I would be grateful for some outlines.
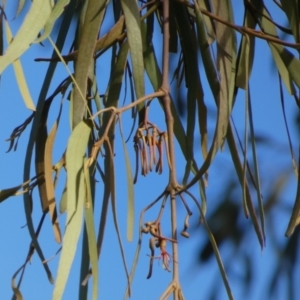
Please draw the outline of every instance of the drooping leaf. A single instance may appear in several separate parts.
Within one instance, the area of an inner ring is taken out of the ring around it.
[[[48,204],[50,219],[52,223],[55,238],[58,243],[61,243],[61,235],[59,223],[57,215],[57,212],[55,196],[55,191],[52,176],[52,156],[54,144],[61,114],[63,102],[62,100],[61,103],[59,113],[57,118],[48,136],[45,144],[44,161],[44,169],[45,183],[46,193]]]
[[[19,0],[18,3],[17,12],[16,10],[15,18],[18,17],[19,13],[20,14],[24,7],[26,1],[24,0]]]
[[[85,113],[87,104],[85,99],[81,96],[86,94],[87,89],[87,85],[89,74],[93,68],[94,61],[93,60],[94,51],[98,35],[104,14],[106,6],[106,0],[90,0],[87,5],[87,9],[85,14],[83,27],[79,39],[79,43],[78,56],[76,61],[75,74],[75,80],[78,86],[73,90],[72,109],[71,115],[72,117],[72,129],[82,120]]]
[[[127,222],[127,238],[128,242],[133,240],[134,222],[134,198],[133,179],[131,165],[128,152],[124,138],[122,126],[121,121],[121,119],[119,119],[120,131],[122,142],[124,152],[125,160],[126,171],[127,185],[127,201],[128,205]]]
[[[233,294],[230,287],[226,272],[222,261],[221,256],[219,252],[218,247],[216,243],[215,239],[212,232],[211,231],[207,222],[204,214],[201,208],[200,213],[201,211],[201,217],[203,221],[209,238],[214,251],[215,256],[217,261],[220,272],[222,276],[223,282],[225,286],[228,298],[232,300],[234,299]]]
[[[43,108],[54,72],[56,67],[56,63],[50,63],[49,67],[45,76],[37,104],[36,111],[34,117],[26,152],[24,167],[23,181],[27,181],[30,177],[31,163],[35,142],[42,116]],[[43,266],[47,274],[48,278],[51,283],[54,281],[51,272],[47,263],[44,256],[36,236],[33,224],[31,213],[31,202],[29,193],[24,193],[24,207],[26,219],[27,227],[34,247],[40,259],[43,263]],[[78,0],[72,0],[66,10],[62,23],[61,29],[58,35],[56,43],[57,48],[61,50],[64,44],[68,29],[70,25],[77,1]],[[56,53],[53,51],[53,57]]]
[[[219,116],[226,119],[223,120],[223,133],[219,132],[219,134],[223,134],[223,139],[225,138],[229,115],[231,111],[233,103],[233,96],[235,84],[236,53],[236,36],[235,31],[231,28],[219,22],[216,22],[215,33],[216,33],[217,53],[217,68],[220,75],[220,90],[218,100],[218,105],[224,108],[222,116],[220,114]],[[232,6],[231,1],[227,0],[225,1],[221,1],[213,0],[212,3],[213,12],[222,19],[229,21],[230,23],[234,23],[233,17]],[[228,102],[226,104],[221,102]]]
[[[261,189],[260,184],[260,180],[259,169],[257,153],[256,147],[255,136],[254,125],[252,109],[250,93],[250,90],[249,93],[249,118],[251,137],[252,152],[254,164],[255,178],[257,195],[259,210],[260,214],[261,226],[264,242],[266,238],[265,231],[265,221],[264,208]]]
[[[110,168],[108,180],[109,180],[111,198],[111,202],[113,215],[113,219],[115,228],[117,235],[119,245],[123,263],[127,279],[128,285],[130,285],[130,279],[128,270],[126,262],[124,247],[123,246],[119,228],[118,221],[117,213],[116,192],[115,187],[116,189],[115,182],[115,171],[113,155],[113,150],[112,145],[108,144],[106,149],[110,152],[108,153],[109,157],[109,161],[110,159],[109,166]],[[129,295],[131,294],[130,291],[130,287],[129,290]]]
[[[293,234],[295,229],[300,223],[300,177],[298,177],[297,180],[297,190],[294,204],[293,209],[289,222],[288,227],[285,234],[288,238],[289,237]],[[298,170],[300,170],[300,155],[298,159],[299,161],[298,166]],[[300,146],[299,148],[299,155],[300,153]]]
[[[85,160],[84,171],[84,178],[86,194],[85,195],[85,222],[88,241],[89,258],[91,263],[92,275],[93,279],[92,290],[92,300],[98,300],[98,284],[99,286],[98,279],[99,274],[98,267],[98,254],[96,236],[94,218],[94,214],[92,194],[91,190],[90,173]]]
[[[139,11],[136,1],[125,0],[121,0],[122,9],[123,9],[125,17],[125,21],[129,46],[132,65],[134,82],[136,97],[139,98],[145,95],[144,81],[144,73],[143,52],[141,32],[140,18]],[[145,106],[141,103],[138,107],[139,111]]]
[[[203,63],[205,70],[206,75],[212,92],[216,100],[220,89],[219,76],[216,69],[216,65],[214,61],[208,40],[204,20],[204,16],[201,12],[200,8],[196,0],[195,2],[196,22],[197,26],[197,30],[198,44],[200,48]]]
[[[244,185],[244,192],[245,196],[246,206],[248,210],[258,239],[261,246],[262,250],[265,244],[264,238],[261,227],[259,225],[255,209],[252,200],[248,182],[246,181]],[[234,166],[236,170],[237,175],[239,179],[241,186],[243,186],[244,177],[243,168],[242,164],[240,160],[237,148],[235,141],[233,132],[231,124],[230,123],[228,128],[227,135],[227,141],[231,155]]]
[[[62,193],[61,199],[60,201],[59,212],[62,214],[66,212],[67,210],[67,186],[66,188],[67,183],[66,181],[66,184]]]
[[[35,111],[35,106],[30,94],[26,81],[26,80],[21,63],[19,59],[15,59],[17,60],[13,61],[13,65],[18,85],[20,91],[24,102],[28,109]],[[8,23],[7,21],[5,22],[6,28],[6,35],[8,44],[12,43],[13,37]]]
[[[39,43],[48,37],[52,31],[54,24],[63,12],[66,6],[69,4],[70,0],[58,0],[55,4],[52,10],[50,15],[47,20],[46,24],[45,24],[43,33],[42,34],[35,42],[35,43]]]
[[[281,0],[281,4],[282,8],[286,14],[287,18],[288,18],[290,27],[292,31],[296,42],[299,43],[300,39],[299,32],[299,8],[299,4],[298,0],[285,1]]]
[[[68,143],[66,154],[67,176],[67,211],[66,228],[63,240],[63,246],[58,268],[56,280],[53,293],[53,299],[58,300],[62,299],[63,294],[70,272],[70,271],[77,247],[78,240],[82,229],[83,213],[85,193],[85,187],[83,167],[85,154],[91,131],[91,121],[81,121],[74,129]]]
[[[281,56],[281,54],[284,50],[284,46],[269,42],[268,43],[277,68],[283,80],[288,91],[291,95],[295,94],[295,89],[292,80],[292,78],[288,70],[286,65]],[[263,32],[273,37],[278,37],[277,31],[275,26],[270,20],[271,16],[263,3],[257,0],[250,0],[256,9],[255,16],[261,21],[260,26]]]
[[[208,45],[210,45],[214,42],[215,38],[215,31],[213,21],[211,18],[205,15],[204,14],[203,18],[205,29],[205,30],[207,34],[207,41]],[[196,14],[198,9],[198,8],[203,9],[207,11],[211,12],[211,6],[208,0],[198,0],[197,3],[194,0],[196,10]]]
[[[254,36],[248,35],[243,35],[239,50],[238,59],[237,72],[236,83],[237,87],[244,89],[246,89],[247,83],[250,77],[254,56],[255,40]],[[254,19],[252,14],[247,10],[245,12],[244,18],[244,22],[243,26],[247,27],[248,28],[255,28],[256,22]],[[246,68],[246,64],[249,66],[247,71]]]
[[[198,68],[196,46],[196,40],[190,27],[190,23],[187,11],[180,3],[174,2],[172,5],[172,9],[175,13],[178,29],[181,39],[181,44],[183,51],[183,56],[186,73],[185,72],[187,92],[187,119],[186,144],[187,162],[183,182],[185,184],[189,176],[192,166],[194,158],[194,135],[196,119],[196,99],[199,98],[200,105],[205,106],[203,99],[203,93]],[[206,116],[202,114],[203,119],[199,120],[201,136],[206,141],[205,137],[206,133]],[[201,92],[197,93],[197,86],[200,91]]]
[[[50,15],[52,10],[52,1],[36,0],[31,2],[31,6],[29,11],[27,14],[25,19],[16,35],[11,43],[6,50],[4,55],[0,57],[0,75],[5,70],[7,66],[20,57],[29,47],[31,43],[35,41],[40,31],[44,26]]]

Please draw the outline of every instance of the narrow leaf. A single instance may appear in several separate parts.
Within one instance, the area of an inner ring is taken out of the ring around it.
[[[125,21],[129,46],[133,70],[133,75],[135,87],[135,90],[137,98],[143,97],[145,93],[144,90],[144,73],[143,52],[141,32],[140,17],[139,9],[137,3],[137,2],[129,0],[121,0],[121,4],[124,12],[125,17]],[[143,104],[139,106],[139,111],[143,106]]]
[[[239,156],[235,141],[233,132],[231,124],[230,123],[228,128],[227,135],[227,140],[229,148],[236,171],[237,174],[240,182],[241,186],[243,186],[243,168]],[[248,183],[246,181],[245,188],[245,199],[248,210],[257,236],[262,249],[264,246],[264,239],[261,228],[260,227],[257,218],[255,208],[254,208]]]
[[[56,135],[62,110],[63,100],[61,102],[59,113],[57,119],[54,124],[47,138],[45,146],[44,159],[44,166],[45,182],[46,192],[48,204],[50,219],[52,223],[55,238],[58,243],[61,243],[61,235],[58,218],[57,217],[57,213],[55,195],[55,191],[52,176],[52,160],[53,148]]]
[[[13,61],[13,65],[18,85],[20,91],[25,104],[26,105],[28,109],[35,111],[36,109],[28,88],[26,80],[21,63],[19,59],[15,59],[17,60]],[[6,28],[6,35],[8,44],[12,43],[13,37],[8,23],[7,21],[5,22]]]
[[[295,200],[292,213],[290,219],[285,235],[288,237],[292,235],[297,225],[299,225],[300,213],[300,178],[298,175],[297,182],[297,191]],[[299,148],[298,168],[300,171],[300,146]]]
[[[223,282],[225,286],[227,294],[229,299],[232,300],[234,299],[234,297],[231,290],[227,276],[224,265],[222,261],[221,256],[219,252],[217,244],[211,231],[209,227],[202,209],[200,210],[201,214],[201,217],[204,223],[204,225],[211,243],[212,245],[215,256],[216,259],[222,276]]]
[[[115,177],[114,160],[113,150],[110,144],[108,144],[110,163],[109,181],[111,197],[111,203],[112,207],[113,217],[114,224],[118,239],[121,254],[125,271],[127,279],[128,284],[129,286],[130,280],[129,274],[128,270],[125,257],[125,252],[123,246],[119,228],[118,221],[117,213],[116,200],[115,181]],[[130,294],[130,287],[129,289],[129,296]]]
[[[58,300],[62,299],[63,294],[70,272],[70,271],[77,247],[78,241],[82,226],[85,189],[83,167],[85,153],[90,135],[91,131],[91,121],[81,121],[74,129],[68,143],[66,154],[67,176],[67,188],[68,192],[66,230],[63,239],[63,246],[58,268],[56,281],[53,294],[53,300]]]
[[[65,7],[69,4],[70,0],[58,0],[55,4],[55,5],[44,27],[44,31],[42,35],[35,41],[35,43],[39,43],[48,37],[52,31],[55,21],[57,20],[64,11]]]
[[[82,121],[86,108],[87,104],[84,98],[83,100],[81,95],[85,95],[87,90],[87,85],[89,73],[93,68],[92,67],[94,63],[93,59],[94,51],[98,35],[103,18],[105,10],[106,4],[106,0],[90,0],[88,3],[83,26],[80,37],[78,42],[79,44],[78,55],[75,66],[75,80],[77,83],[77,87],[73,90],[72,109],[72,128],[74,128],[78,123]]]
[[[238,59],[237,73],[236,84],[239,88],[246,89],[246,87],[248,80],[249,80],[253,62],[254,57],[255,39],[253,36],[247,35],[243,35],[239,50]],[[243,26],[245,27],[254,29],[256,25],[256,22],[251,13],[247,10],[246,9],[245,13]],[[248,70],[246,70],[246,63],[249,65]]]
[[[98,265],[98,255],[96,237],[94,218],[94,213],[92,195],[91,190],[90,173],[86,163],[85,164],[84,168],[85,190],[85,219],[86,229],[88,240],[89,260],[90,258],[91,263],[92,275],[93,279],[92,290],[92,300],[98,300],[98,278],[99,274]]]
[[[51,13],[52,9],[52,1],[36,0],[31,2],[31,6],[29,12],[28,12],[24,21],[14,39],[7,49],[4,55],[0,57],[0,75],[5,70],[7,66],[20,57],[29,47],[32,42],[34,42],[40,31],[44,26]]]
[[[126,169],[127,185],[127,199],[128,206],[127,223],[127,238],[130,243],[133,239],[134,225],[134,196],[133,179],[131,167],[131,165],[128,152],[124,138],[121,121],[121,117],[119,120],[120,131],[123,147],[124,152]]]
[[[260,216],[262,233],[265,241],[266,238],[265,233],[265,220],[263,202],[261,190],[260,185],[260,181],[259,170],[257,154],[256,147],[255,139],[254,124],[253,119],[251,102],[250,91],[249,92],[249,116],[250,128],[251,136],[252,152],[254,164],[255,176],[256,187],[258,203],[259,207]]]

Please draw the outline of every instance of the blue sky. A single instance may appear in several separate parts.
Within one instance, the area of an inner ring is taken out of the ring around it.
[[[265,145],[258,147],[263,194],[267,195],[276,175],[292,167],[280,104],[277,74],[271,60],[266,42],[257,40],[256,49],[257,58],[255,60],[250,84],[256,133],[267,136],[275,142]],[[16,186],[22,182],[23,164],[30,127],[23,133],[16,152],[5,153],[9,147],[6,140],[14,128],[22,123],[30,114],[23,104],[16,83],[12,67],[8,67],[2,75],[0,85],[0,163],[1,167],[0,178],[0,189]],[[1,235],[2,241],[0,265],[1,298],[8,299],[12,294],[10,283],[12,275],[23,263],[27,254],[30,239],[26,228],[21,228],[26,224],[22,196],[7,199],[1,204],[0,217],[2,226]],[[217,286],[220,291],[217,299],[226,299],[226,294],[213,257],[208,264],[196,265],[194,259],[200,243],[204,244],[206,232],[201,226],[197,231],[193,231],[189,240],[180,237],[180,266],[183,291],[186,299],[207,299],[208,292]],[[126,175],[121,166],[124,161],[119,133],[116,137],[116,164],[118,168],[117,186],[118,216],[128,263],[130,267],[134,255],[137,239],[139,213],[147,203],[156,198],[164,188],[167,181],[167,168],[166,161],[164,173],[158,177],[154,172],[145,178],[139,176],[138,183],[135,187],[135,209],[136,213],[134,241],[130,244],[126,240]],[[245,251],[250,251],[255,259],[255,284],[260,288],[246,294],[239,286],[240,280],[237,275],[243,272],[243,267],[237,258],[235,263],[232,258],[234,247],[228,244],[220,249],[225,261],[231,259],[234,264],[234,272],[230,272],[229,279],[236,299],[265,299],[265,278],[273,271],[276,254],[269,241],[267,232],[267,246],[262,255],[254,231],[250,230],[249,236],[242,246]],[[103,252],[100,262],[100,299],[122,299],[126,284],[126,280],[119,249],[110,211],[106,236]],[[140,258],[132,288],[133,294],[132,299],[157,299],[171,280],[171,274],[163,270],[161,262],[154,262],[154,271],[151,280],[146,280],[149,261],[148,236],[144,236]],[[210,170],[209,185],[207,189],[208,207],[208,216],[212,213],[216,204],[220,201],[224,187],[228,179],[235,176],[226,145],[224,152],[218,154]],[[36,254],[26,269],[21,289],[25,299],[50,299],[53,287],[48,281]],[[46,40],[45,46],[35,45],[21,59],[29,88],[33,99],[37,99],[47,65],[42,63],[32,66],[34,57],[49,57],[51,52],[49,44]],[[46,257],[50,258],[59,249],[59,245],[55,244],[48,215],[40,236],[40,242]],[[79,240],[76,258],[66,290],[64,299],[75,299],[78,291],[81,244]],[[65,103],[62,118],[63,124],[58,136],[59,141],[54,153],[54,161],[58,160],[67,143],[69,131],[68,103]],[[287,114],[296,154],[296,132],[294,126],[296,108],[294,100],[285,93]],[[243,137],[244,103],[244,94],[240,92],[232,115],[239,128],[239,132]],[[280,197],[280,201],[291,209],[296,189],[296,179],[292,174],[290,182]],[[203,72],[202,77],[209,114],[209,128],[214,129],[215,107]],[[277,212],[280,219],[276,224],[276,230],[281,242],[284,243],[284,235],[289,218],[289,214],[285,212]],[[41,215],[38,196],[35,191],[34,196],[35,208],[33,214],[36,226]],[[150,112],[151,120],[164,129],[157,114],[158,108],[155,103]],[[109,61],[110,57],[108,52],[97,65],[97,70],[100,74],[106,70],[105,61]],[[178,180],[183,175],[184,169],[179,150],[177,153]],[[57,72],[57,78],[50,93],[67,74],[61,66]],[[59,98],[51,109],[50,128],[58,113]],[[8,10],[8,16],[14,35],[19,25],[18,20],[13,21],[13,13]],[[49,264],[55,277],[59,258],[55,257]],[[145,221],[152,221],[156,216],[157,208],[147,214]],[[286,292],[283,283],[278,290],[278,299],[283,299]],[[132,138],[127,145],[134,165],[133,145]],[[163,221],[164,235],[170,236],[169,223]],[[178,206],[178,218],[183,220],[185,215],[180,203]],[[57,196],[59,200],[64,183],[62,179],[58,187]],[[123,124],[130,124],[129,113],[123,117]],[[99,219],[101,205],[99,200],[95,207]],[[191,224],[196,222],[198,217],[195,212],[191,219]],[[127,137],[131,128],[124,126],[124,133]],[[237,13],[237,22],[242,23],[242,17]],[[64,216],[60,216],[60,223],[64,224]],[[197,188],[193,187],[192,192],[197,194]],[[152,89],[147,85],[147,92]],[[101,199],[101,191],[97,199]],[[104,29],[110,24],[104,24]],[[235,7],[238,12],[241,8]]]

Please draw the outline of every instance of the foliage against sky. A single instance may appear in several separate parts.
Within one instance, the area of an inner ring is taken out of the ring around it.
[[[265,225],[263,200],[261,194],[252,108],[255,104],[251,99],[249,82],[253,60],[256,39],[263,39],[268,45],[278,71],[280,89],[286,89],[295,100],[295,107],[299,106],[298,90],[300,86],[299,61],[296,54],[299,47],[299,1],[274,2],[286,17],[288,26],[274,22],[265,4],[261,0],[244,1],[244,24],[234,24],[234,1],[160,1],[138,2],[127,0],[109,2],[96,0],[82,1],[36,1],[20,1],[15,13],[16,18],[22,13],[23,5],[29,6],[25,18],[16,34],[12,36],[9,19],[5,17],[6,1],[1,2],[1,42],[0,72],[5,77],[5,69],[13,64],[18,86],[27,107],[33,114],[12,132],[10,150],[15,147],[19,137],[25,129],[31,130],[25,158],[23,184],[1,190],[1,202],[14,195],[23,194],[27,226],[32,242],[26,261],[15,275],[19,275],[34,253],[39,256],[50,282],[55,281],[38,240],[40,226],[34,226],[31,209],[40,209],[31,198],[33,189],[38,187],[43,216],[40,224],[51,221],[53,228],[53,241],[63,245],[53,293],[53,299],[61,299],[68,279],[80,235],[84,236],[84,246],[80,279],[84,283],[80,289],[80,300],[87,296],[86,282],[92,279],[92,299],[98,299],[98,259],[101,253],[108,204],[112,206],[115,228],[118,235],[128,283],[126,295],[131,293],[130,287],[138,260],[141,242],[146,232],[150,234],[150,267],[148,277],[152,275],[153,260],[159,255],[163,266],[172,273],[173,279],[160,298],[164,299],[173,293],[176,299],[184,299],[179,276],[178,231],[183,221],[176,218],[177,202],[181,201],[187,210],[181,235],[189,237],[189,216],[197,213],[211,240],[229,298],[233,297],[218,249],[205,218],[207,208],[205,186],[210,180],[208,170],[219,150],[226,144],[230,151],[233,164],[244,196],[238,211],[250,218],[261,249],[265,247]],[[132,267],[127,267],[120,236],[116,208],[116,192],[115,135],[120,135],[123,145],[128,195],[127,239],[132,241],[134,229],[138,226],[139,242]],[[53,48],[52,57],[37,57],[34,67],[47,62],[48,66],[38,100],[33,100],[27,87],[20,57],[38,42]],[[169,179],[154,201],[143,209],[139,225],[134,224],[134,184],[138,185],[140,176],[146,176],[150,172],[162,173],[169,171]],[[241,143],[230,118],[239,88],[245,91],[245,132]],[[61,152],[59,161],[53,161],[53,148],[56,142],[57,129],[61,126],[72,128],[66,149]],[[99,88],[104,72],[97,72],[102,56],[107,50],[111,53],[110,67],[104,75],[109,79],[106,86]],[[299,222],[299,190],[286,234],[290,236]],[[210,100],[216,105],[217,113],[213,130],[209,132],[207,124],[207,104]],[[167,203],[171,203],[170,211],[172,236],[164,236],[160,221],[165,217],[164,210],[169,210]],[[153,102],[159,102],[164,128],[156,126],[151,119]],[[69,75],[55,87],[51,86],[58,64],[63,64]],[[132,114],[131,122],[133,144],[125,141],[123,120],[126,114]],[[61,102],[55,123],[48,126],[49,109],[59,98]],[[60,200],[55,187],[62,171],[67,173],[64,193]],[[156,204],[162,208],[155,220],[144,220],[144,212]],[[206,97],[200,73],[200,64],[204,71],[213,97]],[[96,213],[92,206],[102,197],[100,225],[94,223]],[[178,175],[175,162],[178,158],[185,160],[185,172]],[[170,73],[170,56],[177,53],[178,62],[174,72]],[[70,100],[68,119],[61,118],[61,108]],[[180,108],[176,100],[178,90],[183,90],[185,101]],[[290,140],[290,153],[296,177],[298,169]],[[111,25],[107,33],[102,33],[101,27],[108,17]],[[58,210],[66,215],[66,225],[59,223]],[[122,86],[130,90],[124,103],[121,96]],[[247,159],[248,151],[252,153],[253,165],[250,169]],[[14,285],[14,294],[21,300],[21,289]],[[58,18],[61,25],[55,33],[50,34]],[[190,187],[199,184],[199,192],[191,194]],[[73,37],[68,36],[71,26],[77,26]],[[131,152],[136,153],[136,162],[130,160]],[[195,204],[195,212],[189,208],[189,201]],[[160,37],[161,43],[153,42],[153,36]],[[194,141],[200,134],[200,148]],[[167,243],[173,249],[171,254],[166,249]],[[282,31],[288,38],[278,38]],[[30,171],[33,163],[35,167],[35,175]],[[180,151],[174,151],[178,141]],[[186,112],[186,119],[182,117],[182,110]],[[283,96],[279,95],[279,101],[283,101]],[[257,191],[254,196],[250,189]]]

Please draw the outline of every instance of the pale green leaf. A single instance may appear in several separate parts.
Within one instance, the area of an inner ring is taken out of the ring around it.
[[[63,191],[60,202],[59,211],[62,214],[66,212],[67,208],[67,186],[66,188],[67,183],[67,181]]]
[[[33,101],[30,94],[23,71],[23,69],[21,63],[19,59],[16,59],[13,63],[13,65],[18,85],[20,91],[25,104],[26,105],[28,109],[35,111],[36,109]],[[5,22],[6,28],[6,35],[8,44],[12,43],[13,37],[8,22]]]
[[[77,182],[76,180],[77,187],[74,188],[78,190],[77,198],[69,199],[67,200],[71,200],[77,204],[76,211],[71,214],[72,217],[69,217],[69,211],[68,216],[65,233],[63,239],[63,245],[61,254],[57,273],[57,277],[54,288],[53,295],[53,300],[59,300],[63,299],[63,295],[65,288],[67,282],[74,257],[76,252],[78,241],[82,227],[83,215],[84,197],[85,193],[84,186],[84,177],[81,169],[77,174]],[[83,165],[83,157],[81,161]]]
[[[67,209],[66,230],[63,239],[63,246],[57,274],[57,278],[54,289],[53,296],[53,300],[58,300],[62,299],[63,294],[70,272],[70,271],[77,247],[78,240],[81,232],[83,217],[83,210],[85,194],[85,186],[83,168],[84,159],[87,146],[91,131],[91,121],[81,121],[74,129],[68,143],[66,154],[67,176],[67,198],[68,196],[67,205]]]
[[[81,172],[83,159],[85,156],[87,146],[91,131],[91,121],[82,121],[75,127],[69,139],[66,154],[67,178],[67,183],[68,199],[67,204],[68,220],[72,217],[72,213],[76,211],[78,195],[78,174]]]
[[[222,132],[219,131],[219,137],[217,143],[223,142],[219,140],[225,138],[228,119],[233,103],[233,95],[235,79],[236,47],[236,38],[235,31],[231,28],[219,22],[216,22],[215,27],[217,47],[217,68],[219,72],[220,76],[220,90],[218,99],[218,103],[223,107],[223,114],[218,116],[223,118],[222,123]],[[212,5],[214,13],[220,18],[234,24],[232,8],[231,5],[231,1],[228,0],[224,1],[212,0]],[[222,102],[228,102],[226,104]]]
[[[17,17],[23,9],[26,1],[24,0],[19,0],[18,3],[18,5],[15,17]]]
[[[37,104],[37,109],[35,113],[26,151],[23,178],[25,182],[30,178],[30,174],[32,158],[34,152],[34,148],[40,122],[41,122],[42,112],[50,85],[57,63],[50,63],[42,85]],[[53,279],[47,263],[44,263],[45,259],[35,233],[34,226],[31,214],[31,205],[29,193],[24,193],[24,205],[26,220],[27,227],[35,249],[38,256],[42,262],[50,282],[53,283]],[[76,0],[72,0],[70,4],[67,8],[63,18],[61,30],[59,32],[56,43],[58,49],[61,50],[64,44],[65,40],[74,12],[77,1]],[[52,54],[55,56],[55,53]]]
[[[280,45],[273,43],[272,45],[277,51],[285,66],[289,73],[289,75],[294,82],[297,86],[299,89],[300,87],[300,76],[299,72],[300,66],[300,60],[295,57],[289,50],[285,48]]]
[[[126,144],[124,138],[121,121],[121,117],[119,120],[120,131],[123,147],[125,159],[126,172],[127,182],[127,201],[128,205],[127,224],[127,240],[131,242],[133,240],[134,224],[134,196],[133,179],[130,160]]]
[[[206,40],[209,45],[212,44],[215,39],[215,34],[213,20],[209,17],[205,15],[204,14],[203,18],[205,29],[205,30],[207,34],[207,40]],[[196,5],[198,10],[200,8],[210,12],[210,6],[206,0],[197,0],[199,1],[194,1],[195,5],[195,9],[196,11]]]
[[[299,33],[299,5],[298,0],[288,0],[290,1],[281,0],[281,4],[283,9],[284,10],[289,21],[289,25],[292,31],[296,42],[298,43],[300,38]]]
[[[281,45],[269,42],[268,44],[269,44],[276,66],[285,85],[288,91],[291,95],[296,93],[295,92],[294,85],[293,86],[292,78],[287,68],[287,66],[283,60],[281,56],[282,52],[284,51],[284,47]],[[274,37],[278,37],[277,31],[275,25],[270,21],[271,17],[267,9],[263,6],[262,8],[261,6],[261,15],[266,16],[261,18],[261,26],[266,34],[268,34]]]
[[[209,44],[207,40],[207,36],[205,28],[204,19],[204,17],[200,10],[200,9],[196,1],[195,2],[196,21],[197,27],[197,31],[198,43],[200,48],[202,59],[208,81],[212,92],[216,100],[219,93],[220,87],[220,85],[218,75],[216,68],[215,62],[213,58]]]
[[[135,90],[137,98],[144,96],[144,73],[143,52],[141,32],[140,15],[138,6],[136,1],[126,0],[121,0],[121,2],[125,17],[125,21],[129,46],[133,70],[133,75],[135,87]]]
[[[53,28],[55,22],[64,11],[65,7],[69,4],[70,0],[60,0],[56,2],[54,7],[45,25],[43,34],[34,42],[37,43],[38,43],[42,41],[47,38],[50,34]]]
[[[48,0],[36,0],[31,2],[31,6],[29,12],[28,12],[24,21],[11,44],[7,48],[4,55],[0,57],[0,75],[5,70],[7,66],[20,57],[29,47],[31,43],[33,43],[44,26],[51,13],[53,5],[52,1]]]
[[[93,69],[94,63],[94,52],[98,34],[101,26],[106,6],[106,0],[90,0],[87,5],[87,10],[85,16],[84,22],[78,43],[79,43],[78,55],[75,66],[75,80],[77,83],[77,87],[73,90],[72,111],[71,110],[72,128],[73,128],[82,120],[86,110],[87,102],[81,97],[86,94],[88,78]]]
[[[90,172],[85,162],[84,170],[85,188],[86,192],[85,197],[85,221],[88,240],[89,260],[90,258],[91,263],[92,275],[93,279],[92,290],[92,300],[98,300],[98,278],[99,274],[98,265],[98,254],[95,229],[94,216],[93,203],[91,189]]]

